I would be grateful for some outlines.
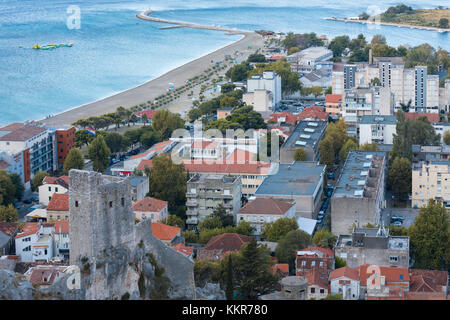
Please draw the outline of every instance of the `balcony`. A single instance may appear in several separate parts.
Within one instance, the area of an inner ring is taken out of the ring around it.
[[[186,221],[186,224],[198,224],[198,218],[196,217],[190,217],[192,218],[188,218]]]
[[[198,202],[196,200],[188,199],[186,203],[186,206],[192,207],[196,207],[198,206]]]

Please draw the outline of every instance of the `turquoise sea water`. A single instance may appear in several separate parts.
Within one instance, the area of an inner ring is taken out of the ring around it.
[[[334,16],[338,17],[355,16],[366,10],[373,1],[340,1],[332,4],[328,1],[309,1],[227,0],[223,1],[203,0],[150,1],[36,0],[2,0],[0,4],[0,124],[16,121],[35,120],[120,92],[154,78],[173,68],[237,40],[241,36],[227,36],[221,32],[180,28],[167,30],[158,30],[163,25],[138,20],[135,13],[151,8],[157,11],[155,16],[204,24],[225,26],[251,30],[268,29],[279,31],[314,32],[331,36],[346,34],[352,37],[363,32],[369,40],[374,34],[383,33],[391,45],[409,44],[416,45],[426,42],[450,50],[449,34],[384,26],[377,27],[328,21],[323,18]],[[73,4],[80,8],[81,29],[69,29],[65,23],[68,17],[67,8]],[[31,48],[35,44],[65,43],[74,42],[73,48],[60,48],[50,51],[36,51]],[[446,4],[442,1],[407,1],[414,7],[434,7]],[[382,11],[396,2],[378,0],[377,4]]]

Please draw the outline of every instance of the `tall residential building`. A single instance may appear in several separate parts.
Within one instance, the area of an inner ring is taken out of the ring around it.
[[[269,91],[272,95],[272,103],[271,107],[274,108],[280,105],[281,101],[282,93],[281,81],[281,77],[273,71],[264,71],[263,74],[254,75],[249,79],[247,81],[247,93],[255,92],[257,90],[264,90]]]
[[[427,93],[427,67],[425,66],[417,66],[414,68],[415,76],[415,100],[416,112],[424,112],[426,111]]]
[[[203,219],[213,213],[219,204],[223,205],[229,215],[233,216],[234,221],[236,221],[236,213],[241,207],[241,180],[239,176],[229,176],[217,174],[195,174],[187,183],[187,192],[186,194],[187,200],[186,204],[187,208],[186,216],[188,217],[186,223],[190,229],[195,229]]]
[[[342,115],[345,119],[347,126],[347,131],[350,136],[358,137],[358,130],[359,118],[365,115],[373,115],[373,90],[370,88],[358,88],[354,89],[346,90],[345,93],[342,111]]]
[[[450,179],[449,162],[445,160],[433,160],[431,161],[423,161],[413,166],[412,177],[412,206],[416,208],[426,206],[429,199],[434,199],[442,201],[447,207],[450,207]]]
[[[427,76],[426,87],[426,112],[431,113],[439,113],[439,75],[429,75]]]
[[[339,63],[335,63],[333,64],[332,75],[332,93],[335,94],[344,94],[345,89],[344,88],[344,64]]]
[[[331,230],[334,235],[346,234],[352,225],[361,226],[370,223],[375,225],[380,224],[380,215],[385,193],[385,182],[386,160],[385,152],[381,151],[371,151],[353,150],[350,151],[342,169],[341,174],[336,184],[334,193],[331,199]]]
[[[56,132],[56,137],[57,157],[57,161],[59,166],[63,165],[66,158],[70,151],[74,146],[75,132],[76,131],[74,127],[70,127],[70,128],[61,129],[57,129]]]
[[[357,69],[356,65],[344,65],[344,88],[345,90],[354,88],[356,85],[355,75],[357,70]]]
[[[0,128],[0,152],[5,152],[11,155],[15,155],[19,153],[23,153],[24,171],[23,181],[28,188],[30,181],[36,172],[40,170],[45,171],[53,171],[57,169],[57,155],[55,131],[31,124],[18,123],[14,123],[7,126]]]

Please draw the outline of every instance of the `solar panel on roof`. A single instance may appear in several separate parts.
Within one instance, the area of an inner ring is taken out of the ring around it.
[[[306,144],[306,142],[304,141],[295,141],[297,142],[294,144],[299,145],[305,146]]]
[[[311,136],[310,135],[302,134],[301,133],[300,138],[309,139]]]
[[[311,133],[315,132],[315,129],[307,128],[305,128],[304,131],[306,132],[310,132]]]
[[[358,180],[358,185],[365,185],[365,180]]]
[[[370,155],[366,155],[367,160],[368,159],[372,159],[373,155],[369,154]]]
[[[309,126],[318,127],[318,123],[316,122],[308,122],[307,126],[308,125]]]
[[[368,171],[362,171],[360,175],[362,176],[366,176],[368,173]]]
[[[371,163],[369,162],[365,162],[363,166],[366,167],[370,167]]]
[[[356,190],[355,192],[354,190],[354,195],[357,196],[363,196],[363,190]]]

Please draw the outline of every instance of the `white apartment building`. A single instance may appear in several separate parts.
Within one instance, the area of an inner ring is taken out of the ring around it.
[[[243,102],[248,105],[253,107],[253,110],[259,112],[269,112],[273,105],[274,105],[273,100],[273,94],[269,91],[265,89],[256,89],[252,92],[248,92],[243,94]]]
[[[48,206],[50,200],[54,193],[64,194],[68,192],[69,186],[69,180],[68,176],[54,177],[50,177],[48,176],[43,179],[43,184],[38,188],[39,196],[39,203],[44,204],[42,205]]]
[[[255,92],[257,90],[265,90],[269,91],[272,95],[272,103],[271,108],[274,108],[280,105],[282,97],[281,77],[273,71],[264,71],[262,75],[261,74],[252,76],[251,78],[247,80],[247,93]]]
[[[427,75],[426,88],[426,102],[427,112],[432,113],[439,113],[439,76],[437,75]]]
[[[374,142],[384,144],[393,144],[393,136],[396,132],[396,117],[392,115],[385,116],[371,115],[367,115],[362,117],[359,127],[360,128],[359,139],[359,144],[361,145],[366,143],[370,143]]]
[[[54,228],[54,224],[50,223],[39,223],[26,223],[22,230],[22,232],[15,236],[15,241],[16,255],[20,256],[21,261],[26,262],[34,262],[43,261],[48,262],[54,255],[53,246]]]

